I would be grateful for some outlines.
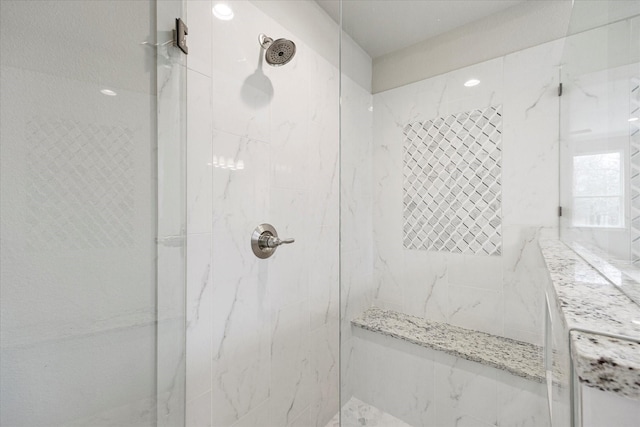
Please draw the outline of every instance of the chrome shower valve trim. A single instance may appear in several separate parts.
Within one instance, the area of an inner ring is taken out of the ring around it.
[[[251,246],[254,253],[258,258],[265,259],[273,255],[278,247],[284,244],[289,244],[294,243],[295,239],[292,238],[280,239],[275,229],[272,225],[264,223],[256,227],[253,232],[251,238]]]

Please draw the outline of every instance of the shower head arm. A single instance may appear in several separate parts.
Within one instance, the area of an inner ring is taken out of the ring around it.
[[[259,37],[259,42],[263,49],[267,50],[272,43],[273,43],[273,39],[269,37],[264,34],[260,34]]]

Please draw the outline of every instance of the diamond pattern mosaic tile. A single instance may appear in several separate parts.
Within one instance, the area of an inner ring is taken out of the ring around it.
[[[82,123],[72,120],[35,117],[26,123],[27,158],[26,221],[28,225],[27,244],[32,250],[109,248],[130,247],[133,243],[135,204],[135,179],[132,155],[133,145],[133,131],[127,128]]]
[[[422,122],[409,123],[404,129],[404,198],[403,202],[404,224],[404,248],[472,254],[500,255],[502,248],[501,225],[501,175],[502,109],[500,105],[481,110],[475,110]]]

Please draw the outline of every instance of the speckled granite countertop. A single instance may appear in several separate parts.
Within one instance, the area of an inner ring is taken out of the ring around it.
[[[599,332],[640,338],[640,307],[567,246],[558,240],[541,240],[539,244],[546,263],[556,296],[569,329],[580,328]],[[616,393],[631,398],[640,400],[640,344],[587,333],[573,331],[571,335],[571,342],[573,347],[574,363],[580,382],[587,386]]]
[[[543,383],[545,378],[542,357],[542,351],[541,347],[507,338],[492,335],[482,332],[466,329],[445,323],[431,322],[418,317],[372,307],[351,322],[354,326],[413,343],[425,347],[445,352],[454,356],[494,367],[524,378]]]

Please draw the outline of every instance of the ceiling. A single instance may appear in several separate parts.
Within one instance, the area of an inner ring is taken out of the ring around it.
[[[375,58],[447,32],[456,28],[506,9],[527,0],[372,0],[368,1],[358,0],[343,0],[343,28],[371,57]],[[315,0],[336,22],[339,22],[339,0]]]

